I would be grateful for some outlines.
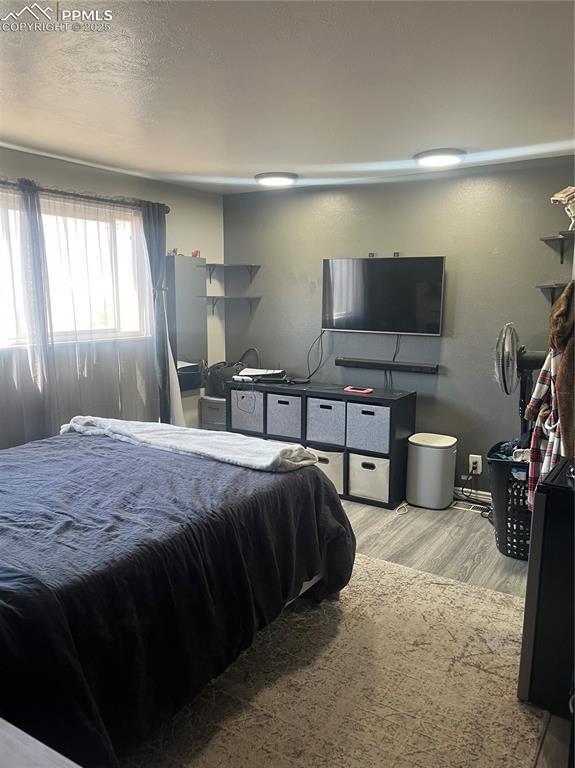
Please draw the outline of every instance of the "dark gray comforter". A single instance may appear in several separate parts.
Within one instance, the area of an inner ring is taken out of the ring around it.
[[[298,595],[303,583],[321,572],[323,578],[312,590],[316,600],[343,587],[350,578],[356,548],[353,534],[334,488],[314,466],[286,474],[263,473],[192,456],[184,456],[95,437],[70,434],[0,452],[0,715],[87,767],[115,765],[117,753],[147,735],[231,663],[251,642],[256,631],[274,619],[288,601]]]

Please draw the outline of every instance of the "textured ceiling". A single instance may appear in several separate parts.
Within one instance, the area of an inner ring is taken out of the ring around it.
[[[3,143],[197,187],[234,191],[249,188],[253,174],[271,169],[301,173],[304,183],[351,182],[413,173],[412,154],[423,149],[441,146],[463,147],[476,163],[567,153],[573,132],[573,4],[564,2],[120,2],[60,2],[60,8],[110,8],[114,14],[109,32],[0,32],[0,139]],[[0,16],[23,7],[17,0],[0,0]]]

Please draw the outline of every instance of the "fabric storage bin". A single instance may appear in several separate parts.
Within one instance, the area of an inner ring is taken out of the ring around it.
[[[301,439],[301,405],[302,401],[300,396],[277,395],[277,394],[268,393],[267,398],[267,434],[280,437],[293,438],[299,440]]]
[[[343,446],[345,442],[346,406],[345,401],[314,398],[307,398],[307,430],[306,439],[309,441]]]
[[[200,426],[202,429],[211,430],[225,431],[226,427],[226,402],[225,398],[220,398],[208,396],[203,396],[200,400]]]
[[[531,514],[527,506],[528,490],[528,476],[529,464],[525,462],[518,462],[493,457],[499,450],[503,443],[499,442],[490,449],[487,456],[488,462],[496,545],[500,552],[514,559],[528,560],[531,531]]]
[[[231,409],[231,425],[232,429],[262,434],[264,430],[264,393],[251,390],[244,390],[232,389],[230,393]]]
[[[386,406],[361,403],[347,402],[347,416],[346,447],[380,453],[388,453],[390,438],[390,408]]]
[[[310,448],[318,457],[318,466],[322,471],[333,483],[339,495],[344,494],[344,456],[343,452],[332,452],[322,451],[310,446]]]
[[[389,499],[389,459],[362,455],[349,452],[348,456],[349,466],[349,495],[387,503]]]

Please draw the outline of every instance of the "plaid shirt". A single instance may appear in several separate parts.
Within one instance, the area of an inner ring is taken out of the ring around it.
[[[556,377],[561,359],[561,353],[550,350],[540,373],[529,404],[525,412],[525,419],[536,422],[533,430],[530,449],[528,488],[528,507],[532,512],[535,493],[538,484],[558,462],[563,452],[556,391]]]

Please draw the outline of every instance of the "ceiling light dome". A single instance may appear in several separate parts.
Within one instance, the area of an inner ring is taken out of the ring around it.
[[[454,166],[460,164],[466,158],[466,153],[464,150],[452,148],[440,148],[420,152],[415,155],[413,159],[422,167],[437,168],[442,168]]]
[[[267,172],[255,175],[255,180],[263,186],[272,187],[288,187],[293,185],[298,178],[297,174],[285,172]]]

